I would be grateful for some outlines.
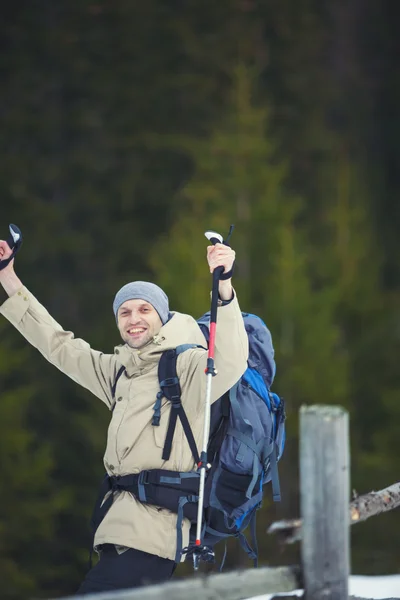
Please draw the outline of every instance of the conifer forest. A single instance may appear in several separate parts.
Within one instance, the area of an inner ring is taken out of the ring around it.
[[[7,238],[9,222],[20,226],[25,240],[14,264],[18,276],[63,327],[108,354],[121,342],[111,307],[116,291],[129,280],[154,281],[167,292],[172,309],[198,317],[209,309],[211,278],[207,265],[205,229],[212,228],[226,235],[231,223],[236,224],[231,243],[237,254],[234,284],[242,310],[260,315],[272,331],[277,367],[274,389],[286,399],[287,441],[280,467],[283,501],[277,506],[268,490],[257,520],[260,565],[296,564],[299,545],[281,547],[265,530],[273,520],[299,516],[298,415],[303,404],[343,405],[350,413],[351,455],[351,488],[359,495],[388,486],[399,480],[400,428],[400,70],[399,4],[390,0],[74,0],[23,0],[2,6],[1,94],[0,239]],[[89,520],[104,469],[102,461],[110,415],[104,404],[53,367],[1,316],[0,323],[0,565],[1,597],[7,600],[52,598],[74,593],[86,571],[90,541]],[[400,573],[400,512],[392,511],[351,529],[352,573],[374,575]],[[225,570],[253,566],[235,539],[229,541]],[[179,577],[193,574],[185,563],[176,570]],[[8,296],[0,289],[1,303]]]

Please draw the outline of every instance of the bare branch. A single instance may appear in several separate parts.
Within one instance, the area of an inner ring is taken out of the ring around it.
[[[400,507],[400,481],[384,489],[377,492],[373,491],[362,496],[358,496],[354,498],[349,507],[350,513],[350,525],[366,520],[371,517],[394,509]],[[302,523],[301,519],[290,519],[275,522],[268,528],[267,533],[277,535],[280,542],[288,544],[301,540],[301,527]]]
[[[350,516],[352,524],[365,520],[372,516],[389,511],[400,506],[400,482],[397,482],[389,487],[377,492],[372,491],[368,494],[355,498],[350,504]]]

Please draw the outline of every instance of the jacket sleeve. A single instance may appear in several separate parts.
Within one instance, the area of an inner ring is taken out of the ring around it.
[[[112,354],[105,354],[91,349],[90,345],[83,340],[75,338],[73,333],[66,331],[52,318],[48,312],[26,288],[22,287],[19,291],[5,301],[0,307],[0,311],[21,334],[26,338],[29,343],[39,350],[48,361],[76,382],[90,391],[110,407],[113,402],[111,392],[111,379],[116,369],[116,357]]]
[[[247,368],[247,363],[249,352],[248,338],[239,304],[235,292],[233,300],[218,307],[215,346],[215,367],[217,374],[212,378],[211,393],[211,402],[214,402],[233,386],[240,378]],[[183,374],[182,385],[190,389],[189,395],[193,398],[195,389],[200,391],[199,406],[203,408],[206,389],[206,381],[205,370],[207,366],[207,352],[194,349],[181,354],[183,362],[185,354],[189,354],[189,364],[186,369],[183,365]]]

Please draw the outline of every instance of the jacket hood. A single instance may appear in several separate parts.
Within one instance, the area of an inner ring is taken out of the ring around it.
[[[138,366],[145,367],[146,363],[150,365],[159,360],[162,353],[169,349],[173,349],[182,344],[193,344],[201,346],[207,349],[207,342],[196,320],[189,315],[177,312],[173,312],[171,317],[167,323],[162,326],[160,330],[147,345],[140,349],[133,349],[125,343],[115,347],[115,352],[118,356],[119,362],[127,368],[128,375],[132,375]]]

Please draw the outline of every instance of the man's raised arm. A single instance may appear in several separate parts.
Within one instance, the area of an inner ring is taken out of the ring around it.
[[[4,268],[0,269],[0,283],[9,297],[0,307],[0,311],[29,342],[42,353],[47,360],[76,382],[90,391],[108,405],[112,406],[111,386],[116,370],[116,359],[114,355],[102,353],[91,349],[90,345],[83,340],[74,338],[73,333],[65,331],[51,316],[48,312],[24,286],[14,271],[14,258]],[[0,266],[12,256],[12,250],[6,241],[0,240]]]
[[[6,293],[10,296],[14,295],[23,285],[21,281],[15,273],[13,265],[14,265],[14,258],[4,269],[0,270],[0,282]],[[7,242],[0,239],[0,261],[6,260],[12,255],[12,251]]]

